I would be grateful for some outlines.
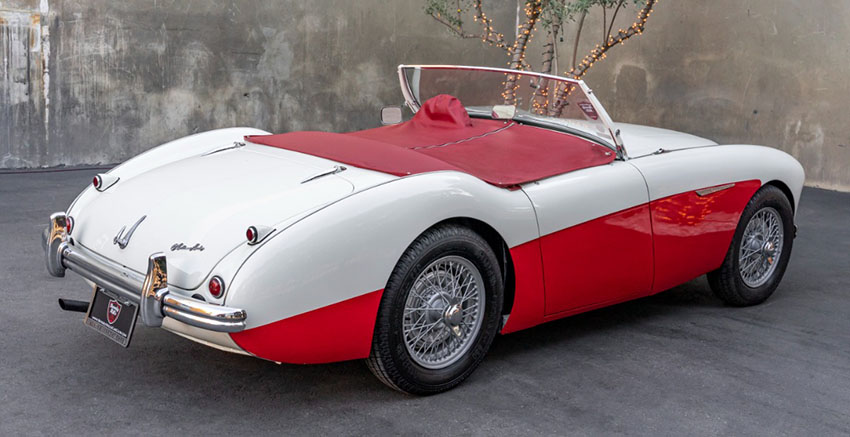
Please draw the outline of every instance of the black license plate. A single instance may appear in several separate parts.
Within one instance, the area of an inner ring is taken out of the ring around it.
[[[95,287],[92,299],[84,320],[85,324],[106,336],[124,347],[128,347],[136,323],[138,312],[138,305],[113,295],[109,292],[99,287]]]

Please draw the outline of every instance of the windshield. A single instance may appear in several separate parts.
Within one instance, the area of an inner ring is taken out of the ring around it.
[[[440,94],[448,94],[458,98],[472,117],[492,117],[494,110],[506,105],[515,108],[512,120],[593,137],[596,141],[616,150],[619,142],[611,128],[610,118],[583,82],[554,76],[530,72],[481,67],[437,66],[402,66],[398,70],[407,102],[413,111],[417,111],[423,102]]]

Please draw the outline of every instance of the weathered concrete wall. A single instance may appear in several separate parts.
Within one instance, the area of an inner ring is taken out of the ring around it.
[[[123,2],[104,0],[0,0],[0,168],[107,163],[118,162],[166,140],[217,127],[248,125],[275,131],[299,129],[349,130],[375,126],[378,107],[400,101],[394,69],[398,63],[454,63],[504,66],[505,55],[474,40],[455,39],[422,12],[422,1],[339,0],[262,2],[254,0],[154,0]],[[661,0],[645,34],[614,50],[585,77],[616,119],[692,132],[725,143],[757,143],[781,148],[801,159],[811,185],[850,191],[850,123],[846,122],[850,93],[850,2],[827,0]],[[504,1],[490,14],[505,32],[513,27],[513,1]],[[539,53],[539,37],[532,51]]]
[[[297,129],[348,130],[377,126],[380,106],[402,103],[395,68],[400,63],[463,63],[486,64],[499,56],[499,52],[453,38],[436,27],[422,11],[422,1],[338,0],[312,2],[281,0],[275,2],[184,0],[113,1],[109,0],[0,0],[0,168],[109,163],[119,162],[162,142],[212,128],[245,125],[278,132]]]
[[[722,143],[751,143],[777,147],[795,156],[805,167],[808,185],[850,191],[850,0],[662,0],[657,5],[645,33],[610,51],[607,59],[594,66],[586,78],[616,120],[645,124],[685,131],[710,138]],[[596,21],[592,21],[589,32],[598,33]]]

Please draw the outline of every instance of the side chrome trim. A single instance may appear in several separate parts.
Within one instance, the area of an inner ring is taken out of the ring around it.
[[[247,144],[246,143],[242,141],[236,141],[231,145],[222,147],[202,154],[199,156],[208,156],[216,153],[243,147]]]
[[[695,192],[698,196],[702,197],[721,191],[734,187],[736,183],[727,184],[695,190]]]
[[[247,317],[246,310],[216,305],[169,291],[167,280],[167,259],[163,253],[156,253],[149,256],[147,273],[143,275],[99,255],[79,245],[74,245],[65,232],[66,217],[64,213],[56,213],[51,216],[51,223],[48,228],[46,246],[46,259],[48,271],[52,276],[63,277],[66,269],[70,269],[86,279],[139,305],[142,322],[147,326],[160,327],[165,317],[170,317],[192,326],[211,331],[229,333],[245,330]]]

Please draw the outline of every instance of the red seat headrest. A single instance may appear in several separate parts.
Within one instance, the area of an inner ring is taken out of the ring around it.
[[[472,126],[471,120],[468,114],[460,100],[453,96],[445,94],[440,94],[425,101],[419,110],[412,119],[416,124],[429,127],[456,128],[460,128]]]

